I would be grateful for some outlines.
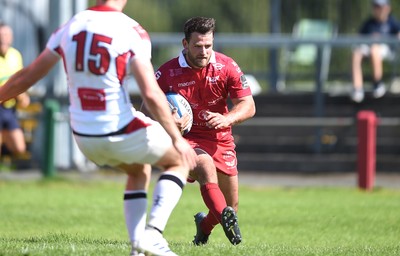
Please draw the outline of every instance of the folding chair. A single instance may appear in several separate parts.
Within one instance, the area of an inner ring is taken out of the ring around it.
[[[284,48],[281,64],[281,70],[278,81],[277,87],[280,92],[286,89],[286,81],[289,70],[289,66],[292,64],[303,66],[309,66],[314,65],[318,55],[318,47],[313,44],[301,44],[293,48]],[[294,25],[293,32],[293,38],[307,39],[327,39],[334,38],[337,34],[336,27],[331,22],[324,20],[302,19]],[[322,65],[321,70],[323,79],[326,81],[328,76],[331,51],[331,46],[327,45],[322,47]]]

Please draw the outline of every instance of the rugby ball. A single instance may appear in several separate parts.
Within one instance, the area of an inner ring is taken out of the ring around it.
[[[180,118],[187,113],[189,115],[190,119],[190,120],[187,126],[183,129],[182,134],[183,135],[187,134],[190,130],[192,126],[193,120],[193,113],[191,107],[189,103],[182,95],[172,92],[167,92],[166,95],[171,111],[175,109],[177,110],[177,114],[179,118]]]

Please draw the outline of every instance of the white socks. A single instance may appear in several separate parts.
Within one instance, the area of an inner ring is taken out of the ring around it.
[[[125,191],[124,196],[124,210],[126,226],[128,231],[129,237],[131,241],[138,241],[140,237],[142,237],[145,229],[146,223],[147,201],[147,193],[143,190],[137,190],[133,191]]]
[[[161,174],[159,179],[155,187],[153,195],[153,203],[148,224],[162,232],[164,230],[168,220],[173,210],[177,204],[182,194],[182,189],[186,182],[185,178],[179,174],[175,172],[168,172],[168,171]]]
[[[161,174],[155,186],[153,194],[153,202],[148,223],[149,226],[153,227],[161,232],[163,231],[173,210],[177,204],[182,194],[182,189],[186,182],[185,178],[175,172],[165,172]],[[146,223],[147,201],[147,193],[143,190],[138,190],[130,191],[126,190],[124,194],[124,208],[125,220],[130,240],[133,243],[137,242],[144,234]]]

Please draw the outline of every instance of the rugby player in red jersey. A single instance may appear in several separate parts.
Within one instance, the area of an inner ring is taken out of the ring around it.
[[[214,18],[198,17],[193,17],[184,24],[184,33],[185,37],[182,41],[183,49],[179,56],[170,60],[161,66],[156,72],[156,77],[159,85],[164,92],[173,92],[181,94],[189,101],[193,111],[193,125],[190,132],[184,136],[197,153],[196,167],[190,174],[189,179],[198,181],[203,201],[209,210],[208,214],[200,212],[194,216],[197,232],[192,243],[196,245],[206,244],[213,228],[220,222],[230,242],[235,245],[241,242],[242,238],[238,224],[237,212],[238,208],[238,179],[237,160],[231,127],[253,117],[255,113],[255,105],[249,85],[244,74],[238,65],[232,58],[213,50],[213,44],[215,28],[215,22]],[[178,127],[185,127],[188,118],[183,118],[176,120]],[[229,110],[228,105],[229,97],[233,105]]]

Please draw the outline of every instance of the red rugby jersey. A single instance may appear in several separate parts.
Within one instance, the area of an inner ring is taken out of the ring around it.
[[[221,53],[213,52],[209,63],[206,67],[199,69],[193,69],[187,63],[182,52],[178,58],[174,58],[162,65],[156,72],[156,77],[159,85],[164,92],[173,92],[178,93],[185,97],[189,102],[193,111],[193,125],[190,132],[185,137],[192,137],[208,139],[227,140],[233,140],[230,127],[225,129],[214,130],[206,126],[205,115],[205,111],[217,112],[224,114],[228,112],[227,98],[240,98],[246,96],[251,95],[251,90],[241,69],[233,59]]]

